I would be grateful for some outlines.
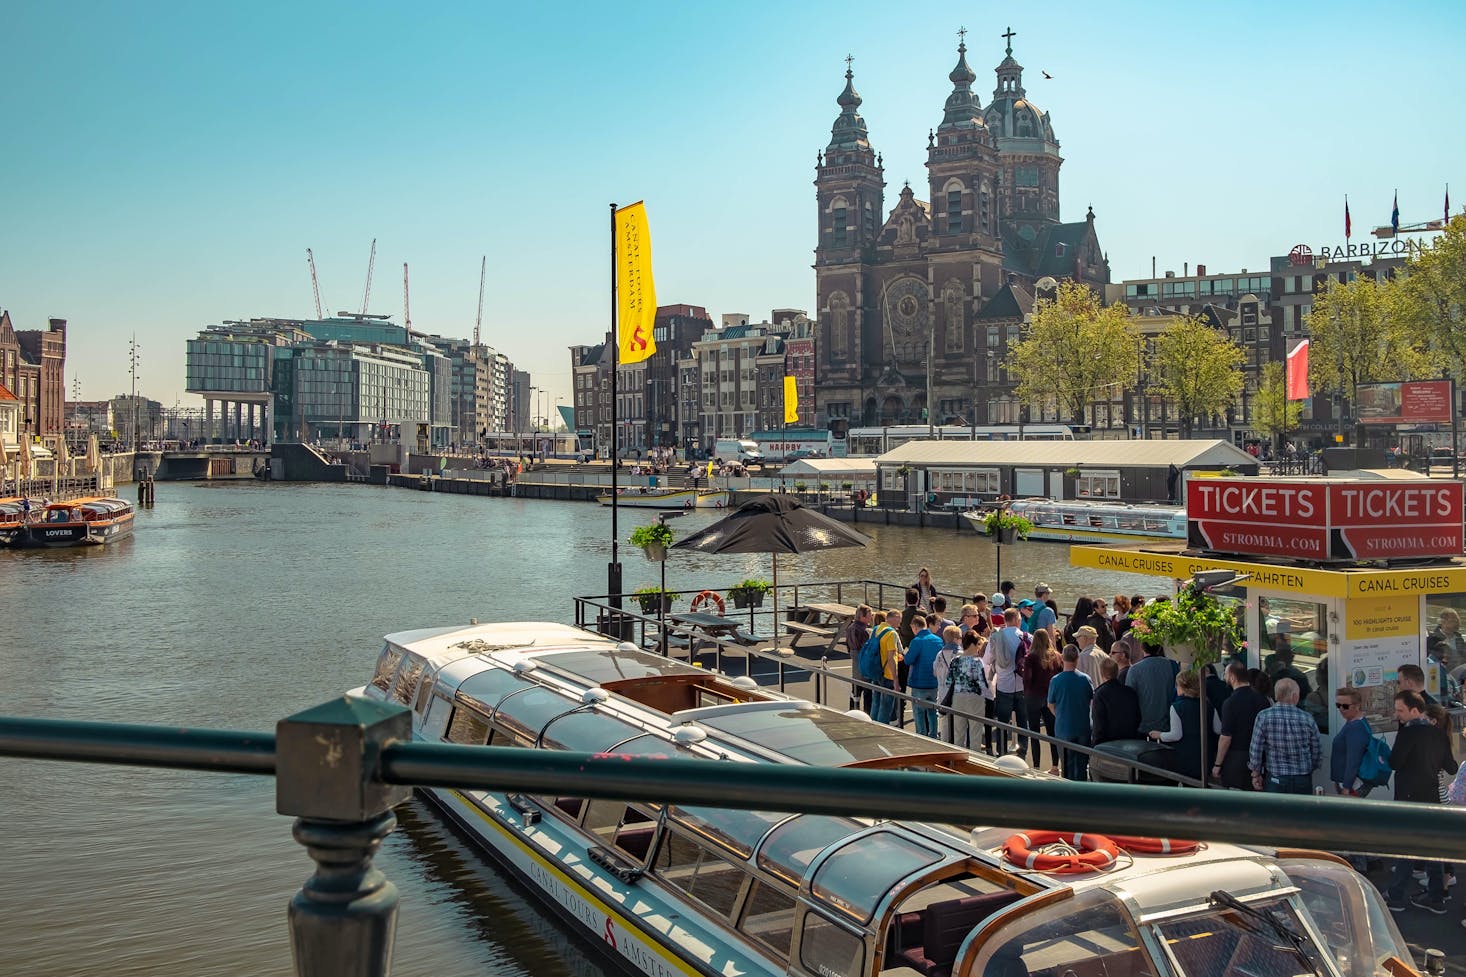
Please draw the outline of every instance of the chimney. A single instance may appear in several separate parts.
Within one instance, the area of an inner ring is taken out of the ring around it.
[[[1189,262],[1185,262],[1187,263],[1183,263],[1183,277],[1189,277]]]
[[[1204,276],[1207,274],[1205,265],[1199,263],[1197,266],[1197,276]]]

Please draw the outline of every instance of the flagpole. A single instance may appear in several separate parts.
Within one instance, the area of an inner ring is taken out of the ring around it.
[[[611,287],[610,292],[612,364],[610,390],[611,406],[611,557],[607,570],[609,605],[618,611],[623,607],[622,594],[622,567],[618,559],[618,476],[619,456],[617,444],[618,410],[619,335],[617,283],[616,213],[617,206],[613,201],[610,206],[611,240]]]

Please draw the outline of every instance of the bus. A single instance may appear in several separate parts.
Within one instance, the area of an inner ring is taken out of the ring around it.
[[[925,424],[876,427],[851,428],[848,438],[848,454],[853,457],[876,457],[913,440],[1001,441],[1018,440],[1070,441],[1075,440],[1072,429],[1068,425],[1054,424],[1036,424],[993,426],[942,425],[930,428]]]

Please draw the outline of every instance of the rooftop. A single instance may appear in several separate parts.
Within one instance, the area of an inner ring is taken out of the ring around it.
[[[978,464],[1056,466],[1075,466],[1090,465],[1111,468],[1201,467],[1256,469],[1257,460],[1225,440],[1129,440],[1122,442],[1104,440],[1090,441],[920,441],[909,442],[876,458],[878,465],[919,464]]]

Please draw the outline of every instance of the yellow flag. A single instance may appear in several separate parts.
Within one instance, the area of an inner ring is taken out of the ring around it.
[[[650,236],[643,202],[638,202],[616,210],[614,219],[618,308],[618,343],[620,364],[631,364],[646,360],[655,353],[654,327],[657,305],[653,278]]]
[[[787,374],[784,378],[784,420],[786,424],[798,422],[798,398],[796,377]]]

